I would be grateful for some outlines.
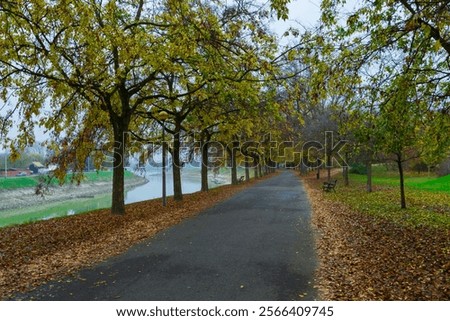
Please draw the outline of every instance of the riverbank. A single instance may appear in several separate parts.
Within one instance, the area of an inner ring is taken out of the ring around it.
[[[35,207],[44,204],[49,204],[74,199],[92,198],[100,194],[106,194],[112,192],[112,183],[108,180],[103,181],[85,182],[78,185],[76,184],[66,184],[62,186],[50,186],[47,193],[41,195],[37,195],[34,187],[30,188],[8,189],[0,189],[0,211],[25,208],[28,207]],[[125,188],[128,189],[145,184],[148,181],[144,178],[139,176],[133,176],[125,179]]]
[[[0,180],[0,191],[4,191],[2,204],[4,208],[0,210],[0,228],[13,225],[30,223],[35,221],[80,214],[99,209],[111,207],[111,186],[112,172],[87,172],[82,185],[71,184],[68,179],[66,185],[60,187],[55,184],[50,185],[50,190],[43,196],[36,194],[34,189],[38,182],[38,177],[22,177],[6,180]],[[128,204],[162,197],[162,179],[160,171],[147,171],[144,178],[135,175],[127,170],[125,178],[125,203]],[[200,171],[185,167],[182,172],[182,189],[184,194],[195,193],[201,189]],[[230,184],[229,175],[216,175],[210,174],[209,179],[210,189],[222,185]],[[166,175],[166,186],[167,196],[173,195],[173,181],[172,172],[168,171]],[[35,183],[30,186],[29,181],[33,181]],[[17,187],[26,185],[27,187]]]

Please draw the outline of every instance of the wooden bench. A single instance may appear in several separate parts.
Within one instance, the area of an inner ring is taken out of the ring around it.
[[[335,193],[335,187],[337,183],[337,178],[336,180],[327,182],[324,182],[322,187],[323,191],[330,192],[332,189]]]

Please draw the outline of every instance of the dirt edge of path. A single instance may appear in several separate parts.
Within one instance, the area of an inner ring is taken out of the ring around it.
[[[238,192],[277,173],[246,183],[242,183],[236,186],[228,185],[213,189],[208,192],[201,192],[185,195],[182,202],[175,202],[170,197],[166,207],[162,207],[161,200],[157,199],[126,205],[126,216],[111,216],[109,210],[99,210],[79,215],[36,222],[31,224],[9,227],[0,229],[0,299],[14,299],[14,293],[28,291],[50,280],[58,280],[79,270],[93,265],[113,256],[123,252],[133,245],[155,234],[229,198]]]
[[[321,300],[450,300],[450,231],[406,227],[354,211],[344,204],[327,199],[320,185],[323,180],[318,180],[313,176],[302,177],[312,208],[312,223],[316,233],[316,244],[319,266],[316,272],[315,282]]]

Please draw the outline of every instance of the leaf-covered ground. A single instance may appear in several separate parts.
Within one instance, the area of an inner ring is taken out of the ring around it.
[[[126,206],[126,216],[112,216],[108,210],[100,210],[84,214],[0,229],[0,299],[5,299],[17,292],[27,291],[38,285],[50,280],[66,275],[120,253],[124,251],[132,245],[155,234],[164,229],[198,213],[203,210],[227,198],[250,184],[245,183],[237,186],[226,186],[210,190],[208,193],[197,193],[185,196],[183,202],[175,202],[170,199],[167,207],[163,207],[160,200],[153,200],[132,204]]]
[[[317,230],[317,245],[320,264],[317,274],[317,285],[322,300],[450,300],[450,230],[419,226],[409,226],[385,217],[366,214],[352,209],[331,193],[325,194],[320,189],[320,182],[311,176],[303,179],[313,207],[313,223]],[[63,276],[122,252],[132,245],[225,199],[248,185],[244,184],[237,186],[227,186],[212,190],[208,193],[198,193],[186,196],[182,204],[169,201],[167,208],[162,207],[159,200],[154,200],[128,205],[126,216],[111,216],[107,209],[76,216],[39,222],[32,224],[0,229],[0,299],[5,299],[19,291],[26,291],[48,280]],[[338,185],[337,194],[343,192]]]
[[[444,227],[436,228],[431,226],[404,224],[388,215],[374,215],[361,209],[357,211],[339,199],[339,193],[351,193],[351,190],[346,191],[338,186],[336,193],[324,193],[321,189],[322,180],[318,180],[313,176],[303,177],[313,210],[313,223],[317,231],[317,248],[320,262],[316,280],[321,299],[326,300],[450,300],[450,230]]]

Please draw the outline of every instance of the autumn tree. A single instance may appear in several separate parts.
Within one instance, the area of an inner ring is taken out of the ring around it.
[[[147,112],[154,101],[162,98],[156,84],[166,75],[176,73],[179,67],[176,63],[189,55],[199,42],[211,43],[216,41],[217,21],[204,2],[192,0],[182,1],[165,0],[159,3],[144,0],[74,1],[23,0],[19,1],[3,1],[0,5],[0,25],[2,37],[0,41],[0,62],[1,100],[6,101],[11,92],[19,102],[1,118],[2,134],[6,133],[12,119],[18,115],[19,136],[9,144],[15,156],[18,150],[34,142],[33,128],[37,125],[45,127],[52,135],[53,142],[48,143],[54,149],[55,161],[59,162],[58,175],[61,180],[70,164],[78,164],[75,169],[81,171],[82,160],[94,151],[110,150],[114,157],[112,214],[124,214],[124,175],[123,162],[129,142],[127,133],[131,127],[140,125],[136,118],[137,113]],[[236,47],[233,55],[224,58],[235,67],[234,72],[247,74],[252,72],[254,63],[260,63],[259,57],[266,38],[258,27],[245,21],[236,23],[216,45],[228,47],[230,43],[230,35],[248,30],[252,41],[259,37],[256,46],[246,47],[251,41]],[[271,8],[279,18],[287,19],[286,0],[272,0]],[[251,2],[237,1],[236,7],[247,7]],[[243,72],[240,65],[246,61],[247,65]],[[269,15],[261,11],[261,18]],[[218,0],[214,5],[223,6]],[[239,63],[232,62],[239,56]]]
[[[407,158],[423,153],[420,140],[430,140],[434,142],[426,153],[439,156],[447,152],[446,141],[440,134],[446,127],[444,119],[448,118],[450,75],[447,61],[450,54],[449,37],[449,4],[446,0],[433,2],[404,0],[395,2],[390,0],[358,3],[346,13],[345,18],[339,18],[344,1],[322,1],[322,24],[321,33],[315,36],[315,41],[320,49],[314,60],[316,65],[329,64],[326,72],[322,74],[320,81],[323,85],[323,95],[330,93],[351,97],[348,113],[353,119],[353,124],[360,127],[356,136],[370,154],[377,150],[396,155],[401,184],[401,206],[406,207],[404,196],[402,165]],[[419,131],[422,135],[416,136]]]
[[[448,104],[450,93],[450,76],[448,62],[450,54],[450,32],[447,27],[450,20],[450,4],[446,1],[411,1],[407,0],[397,1],[384,0],[373,2],[358,3],[353,9],[347,9],[346,19],[338,19],[343,0],[327,0],[322,2],[322,17],[323,27],[315,39],[321,49],[319,60],[331,66],[326,73],[325,81],[330,87],[325,86],[326,90],[337,89],[344,93],[361,89],[370,90],[372,99],[377,99],[384,94],[379,89],[401,77],[406,72],[414,77],[418,88],[421,92],[422,99],[426,99],[430,107],[448,114],[449,110]]]
[[[239,5],[222,6],[218,3],[212,6],[204,4],[197,9],[198,16],[188,17],[185,8],[179,7],[171,13],[172,17],[179,16],[184,18],[188,23],[166,33],[165,37],[171,39],[177,44],[176,49],[166,54],[171,57],[172,65],[170,72],[162,72],[160,78],[155,84],[160,97],[149,104],[147,110],[138,114],[144,118],[158,120],[158,114],[162,111],[169,115],[168,120],[161,124],[173,137],[171,150],[173,163],[174,195],[175,200],[182,200],[181,180],[179,152],[182,136],[195,132],[200,133],[202,140],[206,145],[212,134],[211,130],[220,126],[234,127],[235,118],[225,117],[231,113],[253,108],[252,104],[235,104],[259,92],[255,74],[260,74],[269,68],[270,55],[276,48],[274,40],[264,29],[262,21],[266,19],[265,15],[259,15],[257,11],[251,13],[249,4],[243,3]],[[190,34],[195,41],[185,44],[184,48],[175,40]],[[204,167],[202,182],[205,182]],[[202,189],[208,189],[204,183]],[[243,111],[239,117],[243,117]]]
[[[407,73],[393,82],[390,88],[386,90],[384,102],[380,105],[380,111],[376,121],[379,128],[379,134],[382,138],[381,145],[386,153],[394,156],[394,160],[397,165],[400,179],[400,192],[401,208],[406,208],[406,201],[404,183],[404,163],[411,159],[419,158],[426,152],[429,156],[438,154],[445,155],[450,145],[448,138],[443,138],[440,130],[449,128],[450,120],[438,112],[431,111],[426,100],[422,99],[421,94],[417,87],[416,80],[409,75]],[[439,124],[439,128],[434,127],[434,124]],[[424,147],[430,144],[426,150]]]
[[[163,8],[154,6],[146,1],[104,1],[74,2],[68,4],[64,1],[36,1],[3,2],[0,13],[5,36],[2,40],[1,62],[4,67],[2,74],[8,72],[9,83],[14,84],[18,101],[17,112],[23,116],[20,125],[21,131],[17,140],[20,146],[33,142],[32,132],[25,129],[33,126],[37,117],[42,126],[52,131],[55,137],[61,137],[59,144],[59,177],[64,176],[69,163],[86,157],[101,136],[106,148],[109,140],[114,153],[114,161],[112,214],[124,214],[124,176],[123,161],[127,142],[124,138],[136,111],[155,96],[153,85],[160,71],[165,69],[168,62],[165,55],[167,47],[166,39],[158,34],[160,29],[176,27],[174,22],[166,23]],[[44,106],[50,102],[50,110],[46,112]],[[168,1],[164,4],[168,7],[174,4]]]
[[[10,114],[20,115],[19,127],[20,133],[10,147],[13,151],[34,142],[33,127],[38,124],[50,131],[57,140],[55,157],[60,163],[58,174],[62,179],[70,163],[76,160],[79,164],[94,149],[112,149],[114,156],[113,190],[112,213],[124,214],[124,178],[123,161],[128,142],[126,136],[138,112],[147,111],[153,102],[165,94],[157,91],[157,83],[167,75],[178,71],[180,66],[178,62],[199,48],[192,44],[215,42],[218,29],[220,23],[201,1],[164,1],[159,4],[143,0],[121,1],[77,1],[73,2],[34,0],[30,1],[2,2],[0,8],[0,27],[4,36],[0,40],[0,72],[2,83],[2,100],[12,91],[19,101]],[[247,54],[235,53],[242,60],[252,64],[257,60],[256,51],[235,47]],[[283,17],[285,1],[273,1],[273,8]],[[230,39],[226,35],[217,42],[217,46],[228,46]],[[257,34],[258,30],[249,25],[252,34]],[[2,129],[8,121],[2,120]]]

